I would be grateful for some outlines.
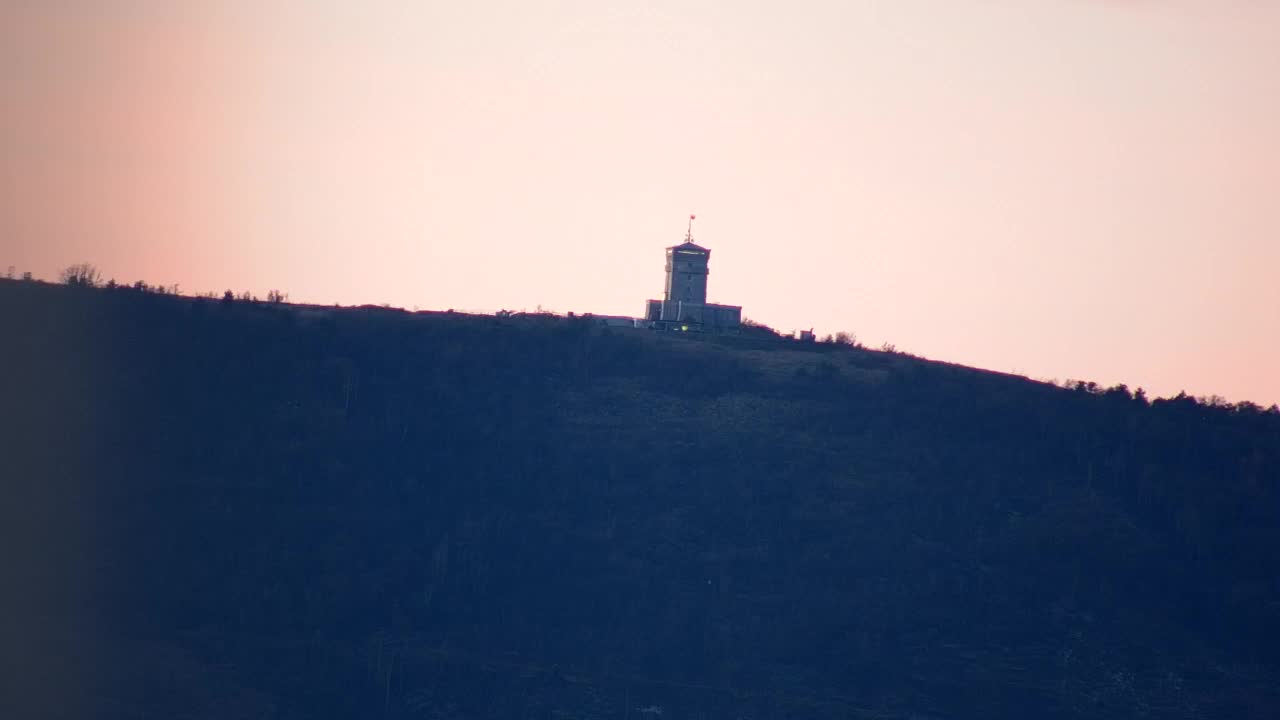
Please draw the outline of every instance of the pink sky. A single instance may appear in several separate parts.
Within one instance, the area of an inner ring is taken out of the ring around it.
[[[185,292],[279,288],[298,301],[462,309],[535,308],[635,315],[662,287],[663,248],[681,239],[687,214],[696,212],[695,236],[713,250],[710,296],[778,329],[851,330],[870,346],[887,342],[928,357],[1044,378],[1075,378],[1270,404],[1280,396],[1280,4],[1255,0],[886,0],[814,2],[441,2],[320,0],[184,3],[113,0],[49,3],[20,0],[0,7],[0,265],[50,278],[71,262],[90,261],[116,280],[179,283]]]

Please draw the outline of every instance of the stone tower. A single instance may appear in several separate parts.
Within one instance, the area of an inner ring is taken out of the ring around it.
[[[693,243],[690,229],[683,243],[666,249],[666,277],[664,300],[670,302],[679,301],[689,303],[706,304],[707,281],[710,250]]]
[[[655,327],[669,330],[715,332],[736,332],[740,326],[741,307],[707,303],[707,285],[710,250],[693,243],[690,224],[694,218],[690,215],[690,223],[683,243],[666,249],[666,274],[663,300],[647,300],[645,319]]]

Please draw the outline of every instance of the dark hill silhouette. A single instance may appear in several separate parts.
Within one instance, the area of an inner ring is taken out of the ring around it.
[[[0,463],[4,479],[4,717],[730,718],[1276,718],[1280,702],[1280,414],[1247,405],[1212,407],[1186,397],[1149,402],[1121,388],[1068,390],[1016,377],[840,345],[785,343],[756,328],[740,338],[690,337],[601,328],[590,320],[320,308],[1,281]]]

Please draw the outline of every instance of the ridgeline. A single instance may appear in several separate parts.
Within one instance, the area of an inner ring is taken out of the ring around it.
[[[1,280],[0,434],[6,579],[0,712],[6,717],[775,719],[1276,718],[1280,703],[1280,412],[1175,399],[1149,401],[1120,387],[1065,389],[1017,377],[836,344],[787,342],[757,328],[731,338],[603,327],[588,318],[492,317],[203,299]]]

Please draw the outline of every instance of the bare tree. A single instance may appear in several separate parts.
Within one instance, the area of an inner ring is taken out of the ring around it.
[[[68,285],[86,287],[96,287],[100,280],[100,275],[96,267],[88,263],[78,263],[68,267],[61,272],[60,277],[60,281]]]
[[[287,295],[277,290],[268,290],[267,298],[267,302],[272,303],[284,303],[287,299]]]

